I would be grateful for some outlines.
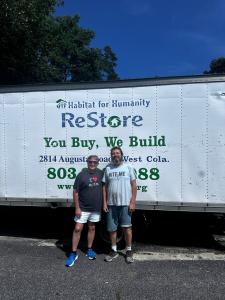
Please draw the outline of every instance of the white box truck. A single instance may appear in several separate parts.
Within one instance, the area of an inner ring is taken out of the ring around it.
[[[110,147],[119,146],[124,150],[124,160],[136,168],[138,188],[137,208],[145,210],[171,210],[219,212],[225,212],[225,75],[217,76],[203,76],[129,80],[106,82],[42,85],[12,86],[0,87],[0,205],[71,206],[73,184],[77,173],[86,166],[86,158],[91,154],[97,154],[100,158],[100,168],[104,168],[110,161]]]

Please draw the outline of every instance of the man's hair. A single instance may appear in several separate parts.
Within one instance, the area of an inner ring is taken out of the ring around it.
[[[90,155],[89,157],[88,155],[87,162],[93,158],[95,158],[98,163],[99,161],[99,159],[97,155]]]
[[[119,150],[121,154],[121,156],[123,156],[123,152],[121,148],[116,146],[114,147],[110,150],[111,155],[112,157],[112,152],[115,150]]]

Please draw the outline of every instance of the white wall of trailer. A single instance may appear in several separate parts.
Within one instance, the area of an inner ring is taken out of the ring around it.
[[[225,93],[225,82],[197,83],[150,86],[73,90],[0,93],[0,201],[19,201],[54,202],[72,203],[72,187],[75,176],[80,170],[86,166],[85,159],[89,154],[97,154],[102,160],[99,167],[103,168],[107,165],[112,144],[107,146],[107,139],[117,138],[123,142],[122,148],[126,157],[130,159],[132,164],[137,171],[139,188],[137,197],[138,203],[166,205],[172,203],[178,206],[185,204],[192,206],[221,206],[225,204]],[[111,127],[108,122],[110,117],[118,117],[121,123],[118,127]],[[89,147],[78,146],[72,141],[85,141]],[[140,139],[146,140],[148,145],[140,147]],[[62,121],[64,115],[71,121],[65,121],[65,128]],[[160,145],[154,145],[155,139]]]

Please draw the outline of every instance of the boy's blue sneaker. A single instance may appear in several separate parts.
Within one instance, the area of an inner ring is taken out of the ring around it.
[[[88,260],[92,260],[96,259],[96,253],[90,248],[89,248],[86,253],[86,256],[90,259]]]
[[[74,262],[78,259],[78,254],[76,253],[71,252],[69,256],[66,261],[66,266],[69,267],[73,266]]]

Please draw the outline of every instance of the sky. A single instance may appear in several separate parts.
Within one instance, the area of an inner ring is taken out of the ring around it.
[[[55,15],[71,15],[80,14],[80,27],[94,30],[96,35],[91,45],[93,47],[103,48],[104,46],[109,45],[115,53],[118,59],[117,64],[116,71],[121,79],[141,78],[173,76],[198,75],[209,69],[209,65],[212,60],[225,55],[225,0],[219,0],[112,0],[64,0],[64,7],[57,8]]]

